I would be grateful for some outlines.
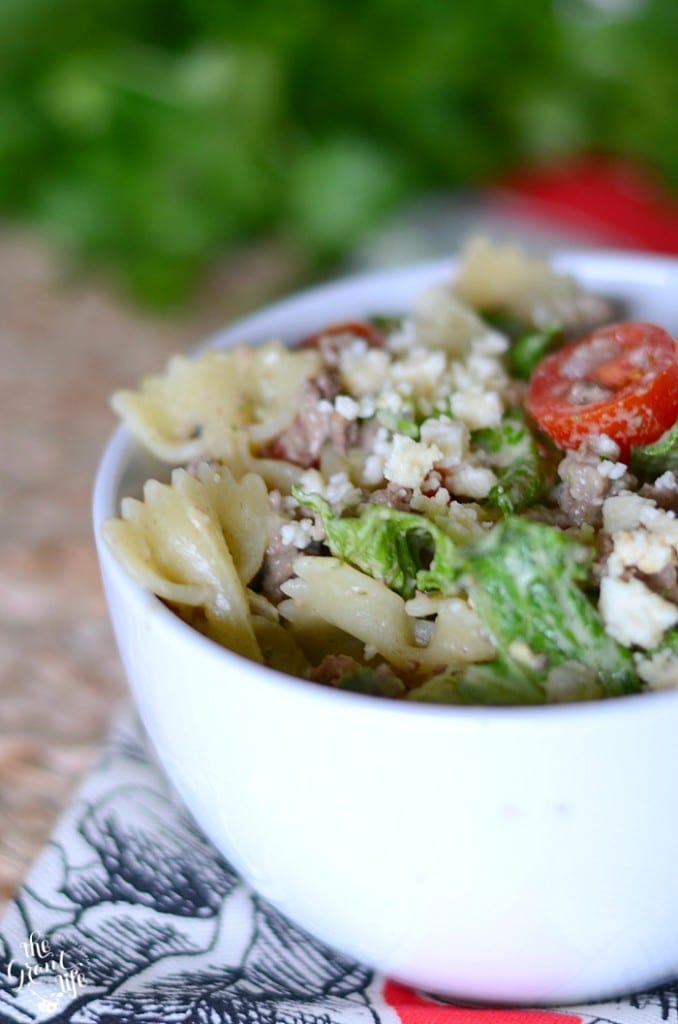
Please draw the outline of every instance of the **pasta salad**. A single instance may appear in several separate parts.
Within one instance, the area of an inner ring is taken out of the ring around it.
[[[288,347],[279,341],[172,358],[164,372],[112,397],[115,410],[140,443],[171,467],[168,481],[148,480],[141,499],[123,498],[120,517],[104,523],[105,539],[130,574],[199,631],[245,657],[337,689],[396,699],[457,704],[534,704],[594,699],[678,685],[678,343],[658,325],[625,321],[612,301],[586,291],[574,278],[519,250],[476,240],[462,253],[453,280],[423,292],[409,310],[380,310],[368,318],[324,325]]]

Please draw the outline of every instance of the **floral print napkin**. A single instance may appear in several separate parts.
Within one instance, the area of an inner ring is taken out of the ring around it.
[[[297,928],[251,890],[199,832],[168,785],[132,712],[126,712],[116,727],[98,765],[92,771],[19,891],[0,928],[0,1024],[328,1024],[575,1024],[579,1021],[628,1024],[678,1021],[678,984],[608,1003],[551,1010],[493,1009],[452,1005],[404,987],[344,957]]]

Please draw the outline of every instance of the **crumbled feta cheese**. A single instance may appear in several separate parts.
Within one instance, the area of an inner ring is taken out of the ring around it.
[[[388,438],[388,433],[385,428],[380,427],[375,437],[371,451],[366,457],[363,465],[359,472],[360,482],[367,486],[374,486],[380,484],[384,479],[384,465],[392,450],[392,446]]]
[[[479,500],[485,498],[498,481],[493,471],[485,467],[476,466],[467,463],[453,470],[448,477],[446,482],[449,490],[454,494]]]
[[[413,488],[421,485],[437,460],[443,456],[437,445],[418,442],[404,435],[396,434],[393,439],[391,452],[384,463],[384,476],[388,480],[406,487]]]
[[[346,472],[344,471],[332,474],[324,489],[324,495],[326,499],[333,507],[336,512],[341,512],[345,508],[360,502],[363,496],[361,490],[355,487],[350,480]]]
[[[678,490],[678,481],[673,471],[666,471],[656,480],[654,486],[662,490]]]
[[[327,481],[317,469],[308,469],[299,476],[299,485],[306,493],[319,495],[331,504],[336,513],[340,513],[348,506],[357,504],[363,497],[362,492],[351,482],[346,471],[340,471],[332,474]],[[295,509],[299,507],[299,502],[293,499]]]
[[[469,435],[468,429],[464,423],[452,420],[444,415],[439,417],[427,419],[421,424],[420,433],[421,441],[427,444],[434,444],[441,450],[441,458],[438,464],[445,468],[449,468],[460,464],[468,451]]]
[[[436,395],[438,386],[446,370],[446,361],[445,354],[440,351],[431,351],[421,348],[415,348],[403,359],[393,363],[391,369],[390,384],[398,393],[406,397],[413,396],[427,396]]]
[[[470,388],[466,390],[453,393],[450,397],[450,407],[455,418],[459,419],[471,430],[487,427],[498,426],[501,422],[503,410],[499,394],[494,391],[484,391],[478,388]]]
[[[622,576],[626,568],[637,568],[642,572],[649,574],[660,572],[673,562],[678,560],[678,519],[673,512],[657,507],[654,501],[632,494],[625,494],[606,499],[603,508],[603,524],[613,539],[613,549],[607,561],[606,570],[610,576]]]
[[[466,362],[466,368],[472,380],[476,383],[495,388],[504,384],[508,378],[501,363],[498,359],[478,353],[473,349]]]
[[[305,493],[316,493],[324,497],[325,481],[322,475],[317,469],[311,468],[300,474],[299,481],[299,485]]]
[[[603,521],[603,527],[606,532],[613,534],[623,530],[631,530],[639,525],[644,507],[654,507],[654,503],[636,494],[625,493],[609,497],[604,502],[602,507]]]
[[[674,548],[660,536],[641,528],[634,530],[617,532],[614,536],[614,548],[608,559],[607,571],[610,576],[622,576],[626,567],[635,567],[645,574],[661,572],[673,560]]]
[[[641,524],[648,530],[661,536],[664,541],[674,546],[678,551],[678,518],[674,512],[657,507],[652,502],[652,507],[643,509],[641,515]]]
[[[389,388],[384,388],[375,398],[376,407],[381,410],[397,415],[405,408],[406,404],[402,396],[396,392]]]
[[[360,412],[360,404],[353,398],[347,395],[339,394],[334,401],[334,410],[345,419],[351,421],[358,419]]]
[[[602,458],[614,461],[619,460],[620,450],[619,445],[611,438],[606,434],[590,436],[588,440],[591,450]]]
[[[678,688],[678,655],[667,647],[646,657],[639,654],[635,655],[636,668],[641,679],[652,689]]]
[[[357,342],[340,350],[339,363],[339,368],[343,384],[353,397],[359,398],[364,395],[378,392],[390,378],[391,357],[387,351],[380,348],[368,347],[364,341]]]
[[[387,340],[387,345],[388,349],[397,354],[399,354],[415,346],[417,342],[414,321],[410,318],[405,318],[402,322],[399,328],[392,332]]]
[[[608,633],[621,643],[627,646],[634,645],[651,649],[659,644],[665,631],[678,622],[678,606],[653,593],[642,581],[634,578],[627,580],[606,576],[601,580],[599,608]]]
[[[615,462],[606,459],[602,459],[597,466],[597,471],[601,477],[611,480],[617,480],[622,478],[625,474],[627,470],[627,466],[623,463]]]
[[[363,419],[370,419],[375,415],[376,409],[375,402],[373,396],[367,395],[361,397],[359,401],[358,418]]]
[[[284,545],[290,545],[300,550],[304,549],[311,543],[314,538],[315,522],[311,519],[304,518],[298,521],[286,523],[281,526],[280,535],[281,540]]]
[[[475,353],[486,355],[498,356],[507,352],[510,346],[508,337],[496,330],[488,330],[485,334],[475,339],[473,343],[473,349]]]
[[[424,486],[427,493],[426,499],[434,508],[439,509],[447,505],[451,501],[451,496],[448,490],[440,484],[440,480],[436,478],[437,474],[429,474],[424,482]],[[415,492],[423,493],[417,488]],[[410,502],[411,507],[413,502]]]

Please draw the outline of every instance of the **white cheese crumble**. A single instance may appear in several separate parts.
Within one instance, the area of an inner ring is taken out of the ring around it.
[[[498,481],[493,471],[485,467],[475,466],[467,463],[453,470],[446,479],[446,485],[453,494],[478,500],[485,498]]]
[[[386,381],[390,378],[391,358],[388,352],[383,349],[368,346],[362,338],[352,344],[341,349],[339,356],[339,369],[344,387],[356,398],[380,391]]]
[[[673,471],[669,470],[662,474],[655,482],[655,486],[663,490],[671,490],[673,491],[678,490],[678,481]]]
[[[399,354],[410,349],[416,345],[417,341],[414,321],[410,318],[405,318],[401,323],[399,328],[391,332],[387,340],[387,348],[394,353]]]
[[[353,398],[347,395],[341,394],[334,399],[334,408],[337,413],[348,421],[356,420],[359,416],[360,410],[360,404]]]
[[[499,394],[495,391],[484,391],[478,387],[471,387],[466,390],[454,392],[450,396],[450,408],[455,418],[459,419],[471,430],[487,427],[498,426],[501,422],[503,411],[503,406]]]
[[[670,564],[674,555],[674,550],[670,543],[666,543],[661,536],[641,528],[635,530],[618,532],[614,536],[614,548],[608,559],[607,568],[608,575],[621,577],[626,568],[635,567],[645,574],[652,574],[660,572]]]
[[[421,441],[430,445],[436,445],[442,454],[436,465],[445,468],[449,468],[459,465],[467,454],[469,445],[469,432],[467,427],[464,423],[452,420],[444,415],[437,418],[426,419],[421,425],[420,432]]]
[[[627,466],[623,463],[611,461],[607,459],[603,459],[597,466],[597,472],[604,478],[611,480],[619,480],[624,476],[627,470]]]
[[[625,646],[637,646],[649,649],[659,644],[665,631],[678,622],[678,606],[653,593],[642,581],[634,578],[627,580],[606,576],[601,580],[599,607],[607,631],[612,637]]]
[[[408,488],[414,488],[421,485],[435,464],[443,456],[440,448],[435,444],[428,444],[416,441],[404,435],[396,434],[393,438],[391,451],[384,463],[384,477],[388,480]]]
[[[324,495],[326,499],[333,507],[336,512],[341,512],[347,507],[355,505],[360,502],[363,496],[361,490],[353,485],[346,472],[342,471],[331,475],[324,489]]]
[[[602,505],[603,529],[610,534],[614,534],[620,531],[633,529],[640,524],[642,513],[645,506],[654,507],[654,503],[636,494],[625,493],[608,497]]]
[[[299,478],[299,486],[307,493],[320,495],[331,504],[335,513],[340,514],[345,508],[356,504],[361,501],[363,495],[359,488],[354,486],[345,471],[342,471],[332,474],[327,481],[317,469],[310,469],[303,472]],[[299,503],[295,501],[297,508]]]
[[[423,348],[416,347],[406,357],[391,364],[390,386],[404,397],[435,397],[438,393],[438,389],[447,367],[447,361],[444,353],[440,351],[429,351]]]
[[[591,450],[602,458],[614,461],[618,461],[620,453],[619,445],[611,438],[606,434],[592,436],[588,439]]]
[[[641,679],[647,684],[650,689],[658,689],[678,687],[678,654],[666,648],[654,653],[648,658],[638,653],[635,657],[636,668]]]
[[[314,540],[315,522],[311,519],[301,519],[301,520],[283,524],[280,529],[280,537],[283,544],[287,546],[293,546],[300,550],[304,549]]]
[[[384,479],[384,465],[392,450],[391,444],[388,438],[388,431],[382,427],[378,430],[373,442],[372,451],[368,453],[360,470],[360,481],[366,486],[378,486]]]
[[[614,577],[622,577],[628,568],[638,568],[642,573],[651,574],[660,572],[673,562],[678,560],[678,520],[673,512],[659,508],[654,501],[632,494],[623,494],[606,499],[603,506],[603,525],[613,539],[613,548],[606,565],[607,574]]]

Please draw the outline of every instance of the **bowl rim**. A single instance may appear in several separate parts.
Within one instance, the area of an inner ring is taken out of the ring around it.
[[[195,646],[205,656],[227,663],[233,659],[251,673],[260,686],[280,688],[314,703],[329,704],[334,710],[355,708],[364,714],[427,719],[433,722],[472,722],[514,725],[516,721],[537,723],[543,729],[544,720],[576,726],[584,720],[631,715],[641,717],[678,707],[678,688],[628,694],[620,697],[538,705],[451,705],[389,699],[336,689],[265,666],[261,666],[204,635],[173,613],[159,597],[145,590],[130,577],[101,537],[102,522],[116,513],[118,489],[126,467],[139,447],[129,430],[122,423],[114,429],[104,447],[97,467],[92,498],[93,531],[100,565],[112,578],[126,600],[152,611],[164,628],[176,633],[182,641]],[[436,276],[451,273],[459,260],[450,257],[349,274],[302,289],[222,326],[188,350],[189,356],[210,347],[246,342],[248,336],[267,329],[269,334],[248,340],[255,344],[271,334],[268,322],[286,314],[297,305],[311,301],[318,304],[341,295],[342,290],[367,294],[376,287],[397,284],[398,280],[419,277],[432,283]],[[552,253],[548,258],[557,269],[619,283],[657,284],[657,274],[674,276],[678,285],[678,257],[632,250],[567,248]]]

